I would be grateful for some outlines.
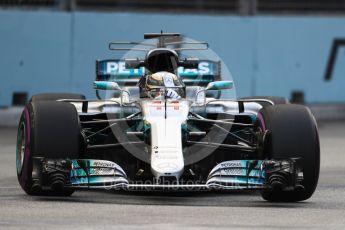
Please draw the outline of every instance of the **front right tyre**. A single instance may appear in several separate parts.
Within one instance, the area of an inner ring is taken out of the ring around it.
[[[78,115],[75,107],[71,104],[63,102],[51,101],[39,101],[30,103],[25,107],[21,116],[18,128],[16,151],[16,164],[18,181],[25,192],[30,195],[50,195],[67,196],[73,193],[73,189],[62,189],[57,191],[49,189],[43,190],[38,186],[33,177],[34,172],[33,167],[33,157],[40,157],[54,159],[77,159],[81,151],[81,135]]]

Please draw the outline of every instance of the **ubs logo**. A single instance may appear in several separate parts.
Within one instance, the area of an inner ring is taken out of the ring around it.
[[[339,50],[342,46],[345,47],[345,40],[344,38],[340,39],[336,38],[338,39],[334,39],[333,42],[330,54],[328,60],[328,61],[324,78],[324,80],[328,81],[331,80],[333,71],[334,69],[337,56]]]

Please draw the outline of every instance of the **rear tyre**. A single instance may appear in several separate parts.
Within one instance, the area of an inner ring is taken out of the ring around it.
[[[74,159],[78,158],[80,151],[80,128],[78,115],[74,106],[68,103],[51,101],[38,101],[29,103],[24,109],[19,124],[18,129],[16,155],[16,164],[18,181],[25,192],[30,195],[49,195],[68,196],[73,193],[73,189],[63,189],[58,191],[48,190],[43,191],[35,182],[32,176],[33,172],[33,157],[41,157],[53,159]]]
[[[288,104],[290,103],[288,99],[284,97],[265,96],[264,96],[256,96],[252,97],[244,97],[239,99],[254,100],[261,99],[268,100],[274,103],[274,105],[284,104]],[[264,107],[267,106],[271,106],[272,104],[268,102],[262,101],[258,101],[259,104]]]
[[[55,101],[61,99],[69,99],[84,100],[86,99],[84,95],[71,93],[43,93],[41,94],[37,94],[32,96],[30,100],[30,102],[45,101]]]
[[[264,131],[268,130],[268,138],[264,143],[264,152],[266,159],[278,159],[299,158],[298,162],[302,168],[304,178],[302,184],[305,188],[304,190],[284,191],[279,190],[263,191],[261,194],[264,199],[268,201],[279,201],[292,202],[305,200],[311,197],[316,188],[318,181],[320,165],[320,154],[319,139],[316,121],[308,108],[301,105],[286,104],[286,105],[267,106],[261,109],[258,114],[258,119],[259,127]]]

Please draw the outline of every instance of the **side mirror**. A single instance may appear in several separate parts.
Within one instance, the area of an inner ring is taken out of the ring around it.
[[[205,90],[219,90],[232,89],[234,84],[233,85],[233,81],[216,81],[208,83],[207,88],[206,86]]]
[[[137,69],[145,65],[145,62],[141,60],[137,59],[125,59],[125,68],[128,69]]]
[[[121,90],[121,89],[117,83],[116,82],[102,81],[94,81],[94,88],[100,90]]]

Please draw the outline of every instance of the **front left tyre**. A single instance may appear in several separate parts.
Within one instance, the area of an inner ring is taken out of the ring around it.
[[[67,189],[53,190],[49,189],[43,190],[35,182],[33,178],[33,157],[40,157],[52,159],[77,159],[81,150],[81,134],[78,113],[73,105],[65,102],[49,101],[38,101],[29,103],[24,109],[21,116],[18,128],[16,151],[16,164],[18,181],[25,192],[30,195],[49,195],[68,196],[73,193],[73,189]]]
[[[303,182],[302,180],[303,189],[297,189],[290,191],[284,191],[277,189],[262,191],[261,194],[265,200],[275,202],[294,202],[306,200],[310,198],[314,192],[317,186],[319,176],[320,164],[320,146],[317,125],[315,119],[309,109],[305,106],[292,104],[280,104],[282,105],[269,106],[262,108],[258,114],[258,122],[260,129],[264,132],[268,132],[267,138],[263,145],[266,159],[295,159],[301,168],[303,173]]]

